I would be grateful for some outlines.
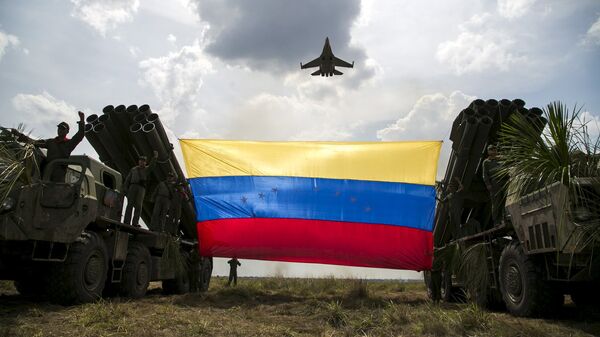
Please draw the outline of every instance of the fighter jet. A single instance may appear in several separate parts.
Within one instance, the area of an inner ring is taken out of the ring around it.
[[[321,54],[318,58],[311,61],[304,65],[300,63],[302,69],[310,68],[319,67],[319,69],[311,74],[313,76],[327,76],[342,75],[343,73],[335,69],[336,66],[340,67],[344,67],[353,68],[354,62],[351,64],[347,62],[336,57],[332,52],[328,37],[327,37]]]

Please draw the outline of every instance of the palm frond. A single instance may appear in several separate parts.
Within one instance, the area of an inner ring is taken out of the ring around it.
[[[499,135],[499,178],[507,182],[507,188],[510,194],[514,193],[518,199],[534,190],[558,182],[568,187],[570,204],[563,207],[573,214],[582,209],[591,213],[589,219],[600,219],[600,173],[599,169],[600,159],[600,137],[592,137],[589,131],[589,122],[583,119],[582,108],[575,105],[571,111],[559,101],[548,104],[544,111],[544,118],[548,121],[546,126],[542,131],[525,116],[520,113],[513,113],[507,122],[502,125]],[[582,247],[598,239],[599,225],[596,221],[578,224],[577,242]]]
[[[7,129],[1,128],[0,131],[0,203],[4,202],[5,199],[14,188],[16,186],[20,184],[31,184],[37,176],[39,178],[39,160],[36,152],[38,151],[32,143],[26,143],[22,144],[18,142],[16,137]],[[25,131],[25,126],[21,123],[17,129],[21,134]]]

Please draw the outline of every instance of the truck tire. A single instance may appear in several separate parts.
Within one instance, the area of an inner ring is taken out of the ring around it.
[[[423,276],[426,289],[428,298],[433,301],[434,299],[434,292],[432,280],[431,271],[427,271],[429,270],[423,272]]]
[[[174,279],[163,280],[162,285],[163,293],[168,295],[175,294],[184,294],[190,292],[190,286],[189,275],[186,271],[186,273],[179,275]]]
[[[147,290],[150,280],[151,266],[151,256],[147,247],[138,242],[130,242],[129,245],[122,277],[120,288],[121,295],[131,298],[139,298],[144,296]]]
[[[108,260],[107,251],[103,240],[97,233],[91,232],[83,232],[76,242],[71,244],[68,255],[65,262],[59,264],[49,272],[48,295],[52,302],[68,305],[70,304],[90,302],[101,298],[107,276],[108,264]]]
[[[178,294],[182,294],[189,293],[191,286],[190,282],[191,278],[190,276],[191,270],[191,263],[190,259],[186,253],[182,253],[182,256],[187,257],[183,260],[185,261],[183,268],[185,270],[181,270],[175,274],[177,274],[174,279],[167,280],[163,280],[162,283],[163,293],[167,295]]]
[[[503,310],[505,307],[502,297],[501,293],[496,289],[490,288],[488,284],[488,287],[480,289],[469,289],[469,294],[471,301],[478,305],[480,308],[484,308],[490,310]]]
[[[452,280],[452,272],[443,269],[441,277],[441,300],[448,303],[463,303],[466,299],[466,295],[464,290],[462,287],[453,285]]]
[[[212,258],[204,257],[201,260],[200,274],[199,287],[199,291],[203,292],[208,290],[209,288],[212,271],[213,267]]]
[[[555,311],[563,304],[564,296],[543,279],[542,273],[540,268],[541,264],[536,264],[533,258],[525,254],[520,243],[516,241],[513,241],[504,248],[501,254],[499,266],[499,280],[502,297],[508,311],[513,315],[525,317],[541,316]]]

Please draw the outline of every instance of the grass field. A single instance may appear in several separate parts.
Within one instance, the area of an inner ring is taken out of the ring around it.
[[[332,279],[241,278],[237,287],[225,287],[226,279],[214,278],[208,293],[165,296],[161,294],[159,283],[154,284],[146,297],[138,300],[115,298],[78,306],[65,307],[23,298],[18,295],[10,282],[0,281],[0,336],[515,336],[600,336],[600,313],[579,310],[570,302],[554,318],[538,319],[515,318],[505,313],[483,311],[470,304],[442,304],[438,306],[431,304],[421,283],[403,283],[395,281],[375,281]]]

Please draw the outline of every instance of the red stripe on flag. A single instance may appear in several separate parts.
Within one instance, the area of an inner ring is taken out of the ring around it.
[[[412,270],[427,270],[431,268],[433,251],[432,232],[400,226],[302,219],[254,218],[244,218],[242,219],[222,219],[198,222],[197,227],[200,240],[200,252],[202,256],[225,257],[232,257],[263,260],[315,263]]]

